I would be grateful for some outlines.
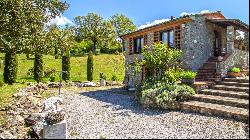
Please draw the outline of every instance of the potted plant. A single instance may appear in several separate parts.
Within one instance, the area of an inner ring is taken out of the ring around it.
[[[227,74],[229,78],[233,78],[240,77],[241,76],[240,69],[241,68],[234,67],[230,69],[229,70]]]
[[[105,86],[106,84],[106,76],[102,73],[100,73],[100,86]]]
[[[185,71],[181,73],[181,80],[182,78],[181,82],[184,84],[192,85],[195,81],[195,78],[197,73],[192,71]]]

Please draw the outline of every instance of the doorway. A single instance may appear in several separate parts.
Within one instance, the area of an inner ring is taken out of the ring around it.
[[[214,42],[214,56],[219,57],[217,56],[221,56],[221,35],[218,31],[214,31],[214,37],[215,35]]]

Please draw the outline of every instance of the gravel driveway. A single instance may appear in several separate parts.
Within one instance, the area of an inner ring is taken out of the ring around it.
[[[249,138],[247,124],[217,117],[211,117],[193,113],[187,113],[179,111],[144,110],[135,100],[132,95],[122,94],[118,94],[113,92],[102,90],[104,91],[98,91],[84,92],[80,94],[63,94],[66,113],[66,117],[68,124],[68,138],[93,138],[91,139],[107,138],[111,139],[116,138],[120,139],[129,138],[178,138],[176,139],[186,138]]]

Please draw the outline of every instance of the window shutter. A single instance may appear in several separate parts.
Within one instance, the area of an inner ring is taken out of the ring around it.
[[[129,41],[129,47],[128,52],[129,50],[129,55],[133,54],[133,38],[130,38]]]
[[[148,41],[147,43],[148,39],[147,41],[148,38],[147,35],[144,35],[143,38],[143,42],[144,40],[143,44],[144,46],[147,45]]]
[[[181,44],[181,28],[182,27],[178,26],[176,28],[175,26],[174,33],[174,44],[175,48],[180,48]]]
[[[160,41],[159,37],[160,39],[160,35],[159,31],[155,32],[154,33],[154,42],[156,42]]]

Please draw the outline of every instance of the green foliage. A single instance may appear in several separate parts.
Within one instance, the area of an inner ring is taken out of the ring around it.
[[[55,82],[55,76],[50,76],[50,82]]]
[[[87,64],[87,79],[88,81],[92,81],[93,79],[93,54],[91,50],[88,55]]]
[[[137,29],[136,28],[136,27],[133,22],[129,18],[122,14],[116,14],[112,16],[110,22],[111,20],[112,25],[115,27],[115,31],[118,38],[119,37],[123,35],[131,32]]]
[[[162,71],[162,74],[158,77],[163,78],[164,76],[164,72],[168,70],[169,69],[180,69],[181,64],[180,61],[179,61],[182,54],[182,51],[179,49],[171,48],[159,42],[157,43],[155,43],[152,47],[146,46],[145,45],[142,52],[143,58],[143,60],[141,61],[136,61],[133,67],[135,68],[135,73],[141,72],[141,69],[145,66],[149,69],[153,70],[154,69],[157,71]]]
[[[44,76],[45,78],[53,76],[55,74],[56,70],[55,68],[45,67],[44,66],[44,70],[43,73],[44,71]]]
[[[170,83],[174,83],[181,80],[181,73],[184,71],[182,69],[168,68],[170,69],[166,70],[164,79],[162,80],[165,80]]]
[[[106,80],[107,76],[106,78],[106,75],[103,74],[105,73],[100,73],[100,79],[102,79]]]
[[[181,78],[190,79],[194,79],[196,77],[197,73],[192,71],[183,71],[181,74]]]
[[[94,62],[93,81],[98,82],[100,79],[100,72],[103,72],[106,76],[111,78],[114,73],[115,73],[117,75],[118,81],[123,81],[125,69],[124,71],[124,61],[123,57],[119,55],[109,54],[101,54],[99,55],[94,56]],[[70,81],[86,81],[87,79],[87,55],[83,57],[71,57],[70,60],[71,67],[70,76]],[[27,74],[28,70],[34,66],[34,61],[32,56],[31,58],[33,59],[27,60],[25,54],[19,54],[21,55],[17,55],[18,61],[18,65],[17,78],[16,82],[20,82],[24,80],[26,82],[36,82],[34,81],[33,76],[34,70],[31,71],[32,75],[31,76],[27,76]],[[50,70],[54,69],[57,71],[61,71],[62,69],[62,63],[61,59],[54,59],[54,56],[50,55],[43,55],[44,67],[44,74],[46,70],[46,69]],[[4,68],[0,68],[0,79],[3,79],[3,74]],[[60,78],[60,76],[58,72],[55,75],[57,82]],[[49,81],[49,76],[48,78],[44,77],[42,81]],[[4,54],[0,53],[0,58],[4,58]],[[117,68],[115,72],[113,70],[114,66],[115,67]]]
[[[73,27],[69,26],[66,26],[66,28],[60,28],[55,25],[51,25],[48,29],[47,37],[47,41],[50,47],[54,48],[54,54],[58,59],[58,56],[66,55],[63,53],[65,53],[72,49],[76,43],[74,39]]]
[[[240,72],[240,68],[234,67],[229,70],[230,72],[239,73]]]
[[[34,80],[38,83],[42,81],[43,75],[43,59],[42,54],[35,53],[37,54],[35,54],[34,67]]]
[[[193,88],[189,86],[183,84],[181,85],[175,83],[173,84],[160,81],[155,81],[151,79],[144,80],[141,86],[141,95],[139,95],[140,102],[146,106],[151,107],[157,107],[167,109],[174,109],[178,108],[179,102],[187,100],[189,97],[195,94],[195,92]]]
[[[33,67],[29,69],[28,68],[27,76],[32,76],[33,78],[34,74],[34,67]]]
[[[114,76],[113,74],[111,80],[114,81],[118,80],[117,79],[117,77],[114,73]]]
[[[4,74],[3,72],[4,78],[4,82],[10,84],[14,83],[16,82],[17,74],[18,63],[16,54],[14,53],[16,52],[10,51],[8,53],[7,51],[5,55],[5,59]]]
[[[64,71],[62,74],[62,78],[65,82],[66,81],[70,79],[70,54],[69,53],[66,55],[62,56],[62,71]]]
[[[0,87],[4,86],[4,83],[1,79],[0,82]]]

